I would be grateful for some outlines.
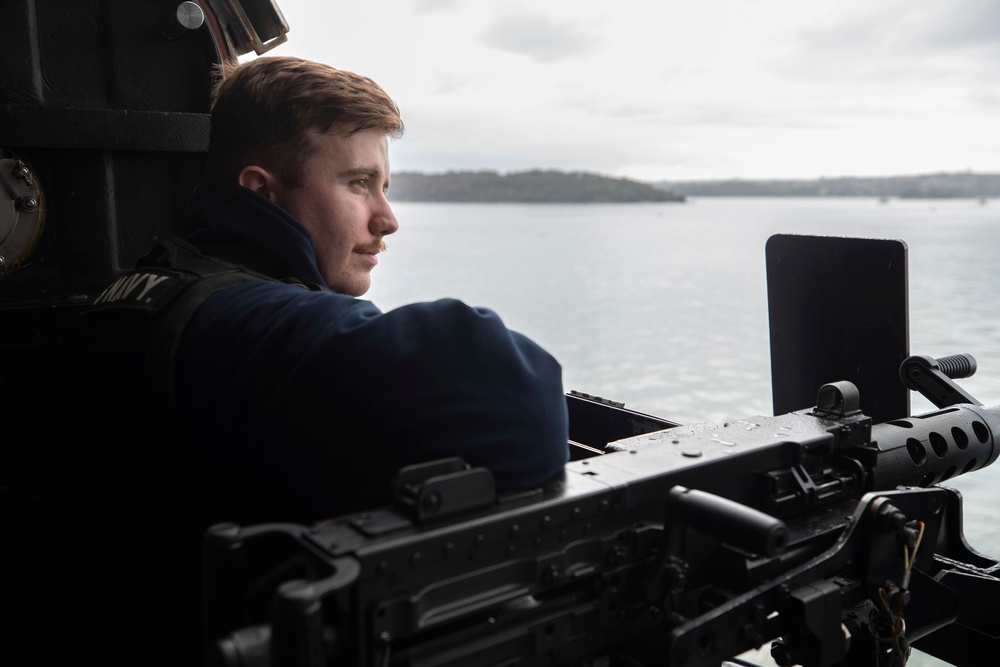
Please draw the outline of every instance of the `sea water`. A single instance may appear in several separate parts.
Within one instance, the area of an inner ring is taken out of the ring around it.
[[[408,302],[450,297],[497,311],[507,324],[539,342],[562,363],[565,387],[625,402],[628,408],[687,424],[772,414],[764,243],[776,233],[902,239],[909,248],[910,353],[937,357],[964,352],[978,359],[978,373],[959,383],[986,406],[1000,405],[1000,203],[971,200],[889,200],[837,198],[702,198],[682,204],[616,204],[548,205],[398,203],[394,207],[401,226],[375,271],[370,298],[385,311]],[[1000,461],[994,466],[947,482],[965,495],[965,530],[974,549],[1000,556],[1000,529],[992,506],[1000,499]],[[913,414],[934,409],[924,398],[912,396]],[[934,665],[927,658],[910,664]]]

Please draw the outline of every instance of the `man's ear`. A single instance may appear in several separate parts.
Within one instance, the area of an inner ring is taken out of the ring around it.
[[[255,192],[273,202],[276,202],[278,182],[274,174],[259,166],[255,165],[250,165],[244,167],[240,172],[237,180],[240,185]]]

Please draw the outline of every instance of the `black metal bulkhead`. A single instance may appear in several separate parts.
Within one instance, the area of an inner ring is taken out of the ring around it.
[[[23,620],[9,630],[3,655],[19,646],[47,648],[49,664],[84,654],[80,630],[73,586],[73,506],[67,482],[80,441],[98,435],[101,421],[114,415],[96,415],[86,424],[69,416],[77,384],[67,375],[64,348],[80,311],[112,280],[127,269],[158,240],[177,233],[190,192],[202,178],[209,133],[210,84],[215,65],[255,49],[259,54],[283,40],[288,28],[272,0],[71,0],[6,0],[0,13],[0,356],[0,401],[7,428],[0,447],[0,534],[7,545],[1,579],[6,617]]]

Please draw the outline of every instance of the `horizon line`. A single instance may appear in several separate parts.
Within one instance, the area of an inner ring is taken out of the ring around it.
[[[796,178],[790,177],[743,177],[739,176],[710,178],[683,178],[641,179],[629,176],[620,176],[594,171],[535,167],[515,170],[507,170],[484,168],[452,169],[441,171],[402,170],[393,175],[398,176],[406,175],[437,176],[468,174],[492,174],[507,176],[540,172],[570,174],[585,174],[620,180],[629,180],[641,183],[709,183],[732,182],[802,182],[832,180],[873,179],[893,179],[916,178],[939,176],[977,176],[1000,177],[1000,172],[977,172],[970,170],[946,171],[947,170],[918,173],[885,175],[872,176],[857,175],[821,176]]]

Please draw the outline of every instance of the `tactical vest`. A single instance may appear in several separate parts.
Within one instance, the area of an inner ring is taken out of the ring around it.
[[[117,280],[103,291],[84,315],[87,326],[101,326],[103,340],[116,340],[114,350],[130,349],[135,354],[133,370],[142,372],[147,383],[158,385],[158,392],[166,408],[172,412],[175,408],[173,392],[174,363],[182,332],[199,306],[215,292],[238,283],[257,280],[271,281],[275,279],[221,259],[205,255],[183,240],[173,239],[161,243],[137,262],[135,270]],[[124,339],[119,332],[128,332]]]
[[[100,664],[200,664],[202,647],[200,612],[200,543],[205,527],[220,521],[247,523],[294,518],[294,505],[270,489],[262,489],[238,479],[214,463],[181,424],[174,395],[174,364],[182,334],[198,307],[212,294],[238,283],[274,279],[202,253],[181,239],[163,242],[138,262],[135,270],[112,283],[81,318],[81,335],[72,355],[82,390],[78,396],[89,444],[80,448],[79,505],[86,516],[78,544],[86,553],[90,574],[88,597],[93,603]]]

